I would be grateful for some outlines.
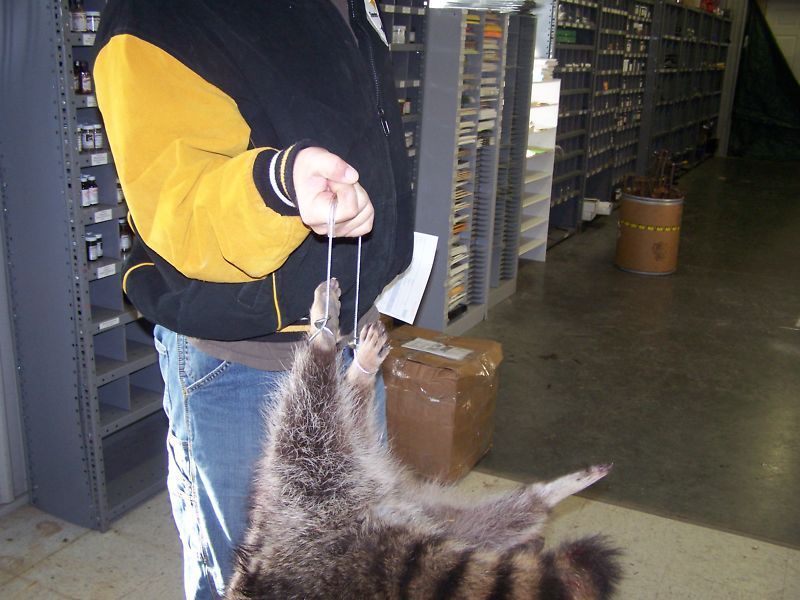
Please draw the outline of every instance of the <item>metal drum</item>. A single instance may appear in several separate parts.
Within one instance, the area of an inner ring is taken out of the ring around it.
[[[667,275],[676,272],[682,214],[684,198],[647,198],[623,193],[619,211],[619,231],[615,263],[620,269],[634,273],[648,275]]]

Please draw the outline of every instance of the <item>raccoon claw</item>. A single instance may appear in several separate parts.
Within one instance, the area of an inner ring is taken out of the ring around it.
[[[546,498],[548,504],[552,507],[565,498],[581,491],[606,476],[612,469],[612,463],[592,466],[588,468],[559,478],[542,485],[541,490],[542,495]]]
[[[389,352],[388,337],[385,327],[382,322],[376,321],[365,326],[362,332],[361,340],[354,354],[353,365],[365,375],[375,375]]]

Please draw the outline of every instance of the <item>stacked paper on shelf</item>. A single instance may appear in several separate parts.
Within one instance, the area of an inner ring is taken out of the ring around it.
[[[554,70],[558,63],[558,59],[534,59],[533,82],[548,81],[553,79]]]

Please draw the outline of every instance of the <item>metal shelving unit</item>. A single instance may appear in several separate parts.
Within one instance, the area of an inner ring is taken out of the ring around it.
[[[500,163],[501,137],[508,17],[491,12],[448,9],[431,9],[428,13],[428,29],[425,56],[424,109],[422,117],[416,220],[417,230],[438,236],[439,244],[430,280],[417,317],[417,325],[459,335],[484,319],[488,307],[495,222],[495,198],[498,188],[498,167]]]
[[[79,125],[102,123],[93,94],[75,92],[74,60],[91,65],[95,54],[92,32],[72,32],[68,2],[54,0],[40,3],[5,3],[3,36],[9,40],[7,63],[22,71],[4,70],[0,159],[6,174],[3,200],[6,250],[14,315],[14,338],[27,453],[31,501],[38,507],[79,525],[105,530],[115,518],[164,487],[166,470],[164,443],[167,422],[161,410],[162,383],[150,329],[122,294],[122,256],[125,250],[118,220],[128,213],[117,194],[113,158],[104,143],[93,149],[78,145]],[[98,187],[97,203],[89,206],[82,200],[81,175],[94,177]],[[86,234],[103,234],[104,257],[96,260],[87,253]],[[102,11],[103,0],[86,0],[86,10]]]
[[[424,60],[424,46],[427,6],[427,0],[392,0],[380,3],[384,30],[389,40],[399,104],[401,110],[407,151],[411,161],[412,183],[415,179],[417,171],[419,127],[422,108],[422,88]]]
[[[676,161],[685,161],[687,165],[693,166],[713,152],[708,144],[716,135],[725,69],[728,61],[728,52],[731,40],[731,18],[719,16],[667,0],[662,0],[655,8],[654,34],[660,42],[654,42],[648,67],[652,71],[654,83],[646,123],[646,136],[649,151],[668,150]],[[639,162],[646,164],[644,155]]]
[[[502,120],[500,138],[500,158],[497,171],[497,190],[495,208],[489,295],[489,306],[493,306],[514,293],[516,289],[519,247],[521,242],[520,227],[524,211],[526,156],[529,141],[530,113],[535,45],[537,37],[537,18],[529,15],[513,14],[508,17],[508,32],[506,46],[505,78]],[[549,206],[549,193],[545,200]]]
[[[598,64],[596,52],[598,29],[601,23],[601,10],[598,2],[586,0],[559,0],[555,52],[558,63],[555,74],[561,81],[561,88],[556,143],[560,149],[555,158],[549,222],[551,237],[557,240],[577,230],[580,224],[583,197],[585,192],[591,125],[590,115],[596,104],[594,89],[594,74]]]
[[[731,31],[731,20],[672,0],[560,0],[555,54],[559,61],[558,73],[562,84],[557,143],[560,148],[556,161],[551,212],[551,244],[579,229],[582,201],[585,196],[612,201],[628,173],[644,173],[654,150],[667,149],[678,160],[691,167],[712,152],[709,141],[715,137]]]
[[[561,83],[559,79],[532,82],[531,97],[529,112],[530,124],[526,154],[525,182],[521,202],[520,239],[518,254],[521,259],[544,261],[547,247],[551,198],[554,171],[560,88]]]

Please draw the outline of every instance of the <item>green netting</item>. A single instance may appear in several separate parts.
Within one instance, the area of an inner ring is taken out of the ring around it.
[[[774,160],[800,160],[800,87],[780,49],[757,2],[750,0],[745,42],[742,52],[737,82],[732,118],[729,155]]]

